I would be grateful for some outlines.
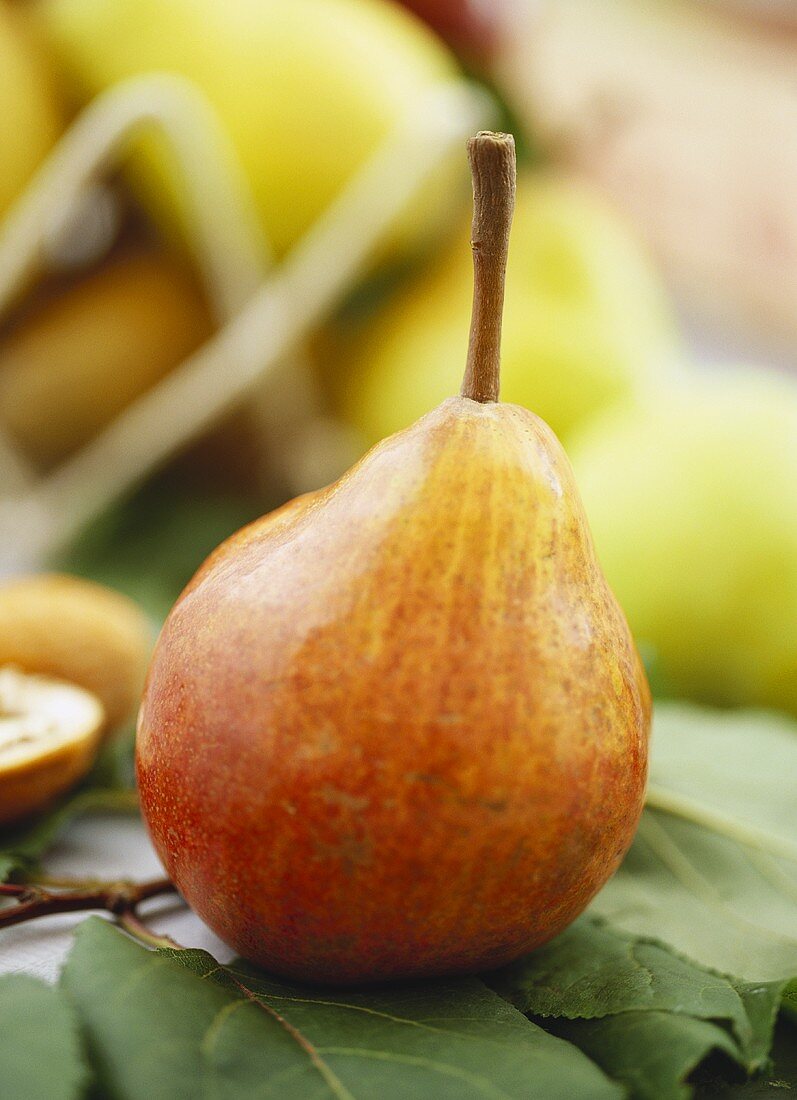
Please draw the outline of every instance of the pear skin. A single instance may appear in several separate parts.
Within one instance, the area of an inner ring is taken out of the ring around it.
[[[298,978],[336,982],[482,969],[500,965],[544,942],[574,919],[613,872],[632,839],[644,797],[650,698],[626,623],[600,572],[566,456],[544,423],[520,407],[452,398],[412,427],[373,449],[352,471],[328,490],[302,498],[227,540],[194,579],[169,617],[156,651],[139,726],[138,770],[142,801],[156,848],[179,889],[204,920],[237,951],[272,971]]]
[[[627,624],[600,571],[568,460],[551,430],[530,411],[496,401],[501,294],[495,291],[477,302],[464,392],[373,449],[335,485],[292,502],[233,536],[208,559],[175,605],[156,648],[139,720],[137,763],[142,806],[156,848],[180,892],[208,925],[238,952],[269,970],[297,979],[349,984],[496,968],[549,939],[576,917],[613,872],[630,844],[644,802],[650,706],[647,684]],[[475,226],[478,284],[495,281],[500,262]]]

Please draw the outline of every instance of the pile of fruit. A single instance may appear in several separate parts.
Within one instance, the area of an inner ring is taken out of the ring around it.
[[[238,1096],[266,1079],[278,1095],[449,1095],[682,1097],[715,1081],[768,1072],[772,1047],[782,1077],[797,1015],[797,790],[797,380],[768,366],[693,364],[670,296],[646,247],[609,201],[580,176],[532,153],[534,133],[522,135],[519,172],[511,136],[484,130],[469,141],[473,210],[464,155],[440,157],[347,288],[263,386],[228,408],[150,482],[49,558],[65,573],[38,573],[0,583],[0,895],[0,926],[69,909],[107,908],[128,932],[84,924],[57,991],[0,983],[0,1015],[22,1011],[17,1045],[48,1035],[66,1100],[93,1086],[115,1096],[198,1095],[214,1073]],[[410,4],[428,23],[391,0],[240,0],[224,6],[185,0],[41,0],[29,6],[0,1],[0,214],[0,288],[20,209],[48,176],[34,174],[50,149],[56,166],[72,114],[130,80],[163,71],[190,80],[218,119],[218,157],[242,183],[256,269],[286,271],[357,175],[407,122],[420,130],[432,94],[465,81],[463,62],[498,96],[511,6]],[[38,478],[53,480],[113,423],[236,325],[193,262],[199,250],[192,194],[170,141],[149,132],[133,139],[126,171],[97,190],[94,203],[15,288],[0,335],[0,454],[20,500]],[[70,818],[126,797],[134,714],[139,808],[171,883],[49,889],[40,863]],[[173,885],[204,922],[247,961],[225,968],[150,931],[137,907]],[[0,1079],[19,1084],[13,1096],[51,1095],[48,1066],[28,1077],[0,1050]],[[180,1036],[141,1071],[134,1050],[173,1028]],[[136,974],[139,985],[112,1022],[99,1006]],[[241,1017],[216,1050],[215,1023],[242,1006]],[[472,96],[488,120],[496,102]]]

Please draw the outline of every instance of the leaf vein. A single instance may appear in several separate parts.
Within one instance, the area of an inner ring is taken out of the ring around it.
[[[427,1057],[397,1054],[386,1051],[376,1051],[365,1048],[337,1047],[324,1047],[318,1049],[325,1055],[331,1054],[340,1056],[359,1057],[367,1059],[410,1065],[431,1070],[445,1076],[453,1077],[468,1082],[485,1095],[493,1097],[497,1100],[513,1100],[509,1094],[498,1088],[488,1079],[447,1063],[441,1063]]]

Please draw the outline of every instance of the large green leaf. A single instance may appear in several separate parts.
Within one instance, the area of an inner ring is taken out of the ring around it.
[[[524,1012],[539,1017],[556,1017],[555,1030],[577,1044],[612,1076],[628,1085],[635,1096],[657,1098],[687,1096],[684,1079],[711,1053],[719,1049],[750,1075],[766,1064],[784,982],[747,983],[715,973],[682,958],[660,943],[621,933],[598,922],[582,919],[545,947],[489,977],[489,984]]]
[[[651,803],[668,809],[646,809],[633,847],[617,874],[597,897],[590,910],[629,932],[662,940],[701,964],[754,981],[797,977],[797,860],[789,857],[791,847],[797,848],[797,722],[762,713],[714,712],[689,707],[660,705],[655,715],[651,777]]]
[[[691,1073],[713,1052],[722,1052],[732,1058],[736,1056],[734,1044],[724,1031],[707,1021],[665,1012],[633,1012],[597,1019],[564,1022],[557,1030],[558,1035],[576,1044],[616,1079],[624,1083],[635,1100],[682,1100],[692,1094],[692,1089],[686,1082]]]
[[[76,1016],[63,994],[57,989],[27,975],[8,975],[0,979],[0,1095],[9,1100],[75,1100],[83,1095],[88,1079],[88,1071],[83,1059]]]
[[[784,1100],[784,1094],[797,1092],[797,1027],[781,1017],[776,1028],[774,1044],[771,1053],[772,1062],[762,1073],[745,1082],[731,1081],[722,1072],[721,1062],[709,1062],[692,1076],[696,1083],[695,1097],[704,1100]]]
[[[611,919],[613,923],[633,933],[654,936],[672,944],[680,952],[707,966],[753,980],[768,980],[797,975],[797,882],[791,867],[708,830],[664,813],[646,811],[631,851],[620,870],[594,902],[591,911]]]
[[[553,1016],[571,1019],[594,1019],[635,1011],[653,1011],[712,1021],[726,1029],[733,1037],[740,1061],[749,1072],[759,1067],[767,1058],[784,982],[748,983],[710,971],[678,956],[663,944],[623,933],[601,923],[582,918],[549,944],[491,976],[489,984],[524,1012],[541,1017]]]
[[[356,1100],[503,1098],[539,1096],[551,1100],[619,1098],[623,1092],[575,1047],[542,1031],[476,978],[370,992],[319,991],[276,982],[247,967],[224,969],[203,951],[150,953],[97,917],[82,924],[61,980],[81,1019],[104,1096],[136,1100],[188,1100],[211,1095],[219,1100],[259,1097]]]
[[[655,713],[648,800],[654,807],[682,813],[711,828],[718,828],[763,852],[797,859],[797,721],[782,714],[760,711],[716,711],[679,704],[659,704]]]

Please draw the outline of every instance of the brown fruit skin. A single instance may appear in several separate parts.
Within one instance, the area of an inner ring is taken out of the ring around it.
[[[177,601],[156,647],[138,724],[137,764],[142,806],[157,852],[188,903],[229,944],[256,964],[292,978],[343,984],[482,970],[503,964],[546,941],[576,917],[615,869],[630,843],[644,802],[650,710],[649,690],[626,623],[599,570],[568,461],[548,426],[523,408],[455,398],[374,449],[333,487],[299,499],[234,535],[210,557]]]
[[[213,329],[209,311],[190,276],[155,249],[146,248],[116,256],[95,271],[30,310],[0,342],[0,424],[33,463],[47,470],[86,444],[137,398],[160,381],[208,337]]]
[[[73,576],[57,574],[40,574],[18,578],[0,584],[0,665],[14,665],[25,671],[54,677],[77,685],[97,696],[102,703],[107,719],[106,731],[112,731],[130,718],[138,704],[152,647],[153,630],[145,614],[127,597],[102,585]]]

